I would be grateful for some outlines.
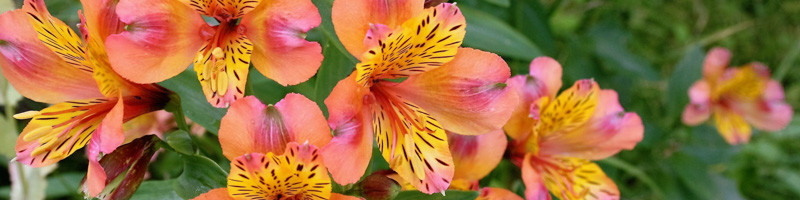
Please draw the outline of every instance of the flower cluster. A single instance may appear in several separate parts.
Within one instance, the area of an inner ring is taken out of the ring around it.
[[[51,166],[85,146],[89,164],[83,190],[86,196],[110,199],[129,199],[141,180],[164,132],[175,127],[163,109],[175,112],[177,126],[186,126],[179,107],[178,95],[156,84],[179,74],[192,65],[208,104],[228,111],[219,123],[218,138],[224,157],[231,162],[226,187],[206,191],[194,199],[389,199],[400,190],[417,190],[426,194],[444,193],[448,190],[480,191],[479,199],[523,199],[505,188],[483,187],[480,183],[504,158],[519,167],[526,199],[620,199],[620,190],[595,162],[634,148],[644,137],[644,126],[638,114],[624,111],[614,90],[604,89],[593,79],[581,79],[562,91],[562,66],[550,57],[538,57],[530,63],[529,74],[513,76],[505,59],[491,52],[462,47],[468,24],[458,5],[435,0],[334,0],[330,15],[334,31],[347,53],[358,61],[352,74],[339,81],[324,101],[327,117],[317,103],[300,94],[291,93],[273,105],[266,105],[254,96],[246,96],[247,81],[251,65],[264,76],[284,86],[299,84],[315,76],[323,60],[322,45],[305,39],[309,31],[321,24],[321,17],[312,0],[83,0],[78,33],[50,14],[42,0],[25,0],[22,8],[0,14],[0,66],[5,77],[26,98],[53,105],[39,111],[28,111],[13,116],[18,119],[31,119],[16,141],[17,161],[33,167]],[[719,48],[710,51],[703,66],[703,78],[688,91],[691,99],[682,119],[688,125],[699,125],[713,114],[715,126],[730,144],[747,143],[753,125],[760,130],[775,131],[785,128],[793,113],[784,100],[782,86],[770,78],[766,67],[758,63],[726,70],[731,53]],[[391,170],[368,174],[375,146]],[[336,185],[357,185],[356,193],[333,190]]]

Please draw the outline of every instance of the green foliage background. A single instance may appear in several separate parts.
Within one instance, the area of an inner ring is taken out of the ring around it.
[[[617,90],[624,109],[641,114],[646,128],[644,140],[632,151],[624,151],[616,156],[599,162],[605,171],[619,186],[623,199],[800,199],[800,118],[796,117],[788,128],[778,133],[756,132],[750,144],[735,146],[727,145],[712,126],[687,127],[680,122],[680,114],[688,99],[685,91],[700,75],[701,65],[706,51],[715,46],[728,47],[734,54],[732,65],[742,65],[752,61],[764,62],[773,71],[773,78],[784,84],[787,101],[796,108],[800,105],[800,71],[796,67],[800,50],[800,1],[756,0],[658,0],[641,1],[619,0],[455,0],[469,21],[464,45],[496,53],[504,57],[515,75],[527,73],[529,61],[538,56],[551,56],[563,64],[565,85],[582,78],[594,78],[602,87]],[[213,108],[205,102],[193,71],[188,71],[160,84],[180,94],[185,115],[208,129],[211,134],[187,136],[183,133],[170,133],[164,147],[177,151],[164,151],[150,167],[150,180],[143,184],[133,199],[177,199],[191,197],[222,184],[229,165],[221,152],[215,134],[225,110]],[[330,19],[331,0],[313,0],[322,14],[323,24],[309,33],[309,39],[322,43],[325,58],[318,74],[307,82],[295,86],[283,87],[251,70],[246,93],[257,97],[266,103],[275,103],[290,91],[300,93],[315,101],[325,110],[323,102],[336,82],[351,72],[356,60],[345,51],[336,37]],[[79,152],[60,163],[58,168],[47,179],[47,199],[83,199],[77,191],[86,169],[86,158]],[[7,114],[42,109],[45,105],[24,99],[15,104],[4,104],[3,108],[12,108],[0,122],[0,146],[13,146],[15,135],[25,123],[10,120]],[[481,186],[505,187],[522,195],[524,187],[519,178],[519,168],[504,160],[496,170],[481,182]],[[78,23],[77,10],[81,8],[78,0],[48,0],[48,7],[55,16],[70,24]],[[0,199],[9,198],[10,188],[8,174],[0,173]],[[378,155],[367,172],[388,168]],[[472,194],[449,192],[446,198],[454,199]],[[0,169],[6,170],[10,156],[3,155]],[[403,193],[404,198],[413,198],[416,193]],[[10,98],[6,92],[1,92],[5,100]],[[347,185],[335,189],[346,190]],[[22,1],[15,0],[18,7]]]

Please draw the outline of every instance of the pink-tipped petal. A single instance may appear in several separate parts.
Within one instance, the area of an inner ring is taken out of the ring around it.
[[[119,99],[116,104],[105,117],[100,124],[98,128],[92,136],[92,143],[98,145],[100,152],[106,154],[110,153],[125,142],[125,136],[122,125],[124,118],[125,110],[124,99]]]
[[[530,66],[530,70],[529,74],[533,77],[533,80],[529,80],[529,82],[533,82],[535,89],[533,90],[529,89],[525,91],[529,93],[533,92],[537,92],[539,96],[546,96],[555,97],[559,90],[562,86],[562,68],[560,64],[555,60],[549,57],[538,57],[531,62]]]
[[[89,159],[89,165],[87,170],[86,181],[84,187],[84,191],[90,196],[95,197],[99,195],[105,187],[107,178],[105,171],[99,162],[100,153],[101,149],[99,140],[97,137],[93,137],[87,146],[86,152]]]
[[[711,50],[707,53],[703,66],[703,73],[704,77],[711,78],[715,78],[721,75],[725,70],[729,64],[731,57],[731,52],[724,48],[716,47]]]
[[[726,109],[719,109],[714,112],[714,120],[718,131],[729,144],[734,145],[741,144],[749,142],[752,131],[751,127],[741,115],[730,110]]]
[[[711,113],[711,109],[710,92],[710,87],[707,81],[702,80],[693,84],[688,91],[690,99],[689,103],[685,109],[682,115],[682,121],[686,124],[692,126],[702,123],[708,119]]]
[[[522,165],[521,170],[522,179],[524,183],[526,188],[525,192],[525,196],[527,200],[550,200],[551,198],[550,194],[545,186],[544,181],[541,174],[531,163],[531,157],[534,156],[530,154],[526,154],[523,161]]]
[[[474,136],[470,135],[461,135],[452,133],[448,133],[448,141],[455,168],[453,185],[451,183],[451,188],[458,186],[454,183],[458,180],[464,180],[465,183],[476,182],[490,173],[499,163],[502,159],[506,149],[507,143],[506,137],[502,130],[497,130],[488,133]],[[470,190],[472,187],[461,187],[456,189]]]
[[[396,0],[392,1],[376,0],[335,0],[333,4],[331,15],[333,24],[337,35],[344,46],[353,56],[360,58],[368,48],[363,45],[367,32],[371,24],[382,24],[391,29],[399,28],[406,20],[416,16],[423,11],[423,5],[424,1],[414,0]]]
[[[474,200],[523,200],[523,198],[512,192],[508,190],[503,188],[485,187],[480,190],[480,196],[476,199]]]
[[[507,81],[508,87],[512,90],[517,91],[518,95],[518,102],[514,109],[510,118],[503,127],[503,129],[509,137],[515,140],[525,140],[530,134],[534,125],[534,120],[531,118],[530,107],[539,96],[531,95],[532,93],[525,91],[532,91],[527,89],[532,84],[527,80],[532,80],[530,76],[522,75],[518,75],[511,78]]]
[[[457,54],[453,60],[440,67],[409,78],[396,86],[390,86],[397,94],[420,106],[427,111],[448,130],[459,134],[476,135],[499,129],[507,122],[518,100],[517,93],[507,86],[506,82],[510,76],[510,70],[502,58],[492,53],[468,48],[460,48]]]
[[[286,147],[286,144],[294,139],[294,135],[288,131],[285,123],[279,111],[275,107],[267,106],[262,103],[254,96],[248,96],[235,102],[229,109],[226,115],[222,118],[219,133],[219,140],[225,156],[230,160],[234,160],[240,156],[249,153],[260,153],[265,154],[269,152],[276,153],[282,153]]]
[[[329,126],[322,112],[316,103],[302,95],[294,93],[289,93],[280,101],[275,104],[275,108],[277,108],[281,115],[283,122],[288,132],[294,136],[293,141],[300,143],[308,142],[309,144],[320,147],[325,146],[332,138]]]
[[[586,123],[572,131],[561,133],[556,137],[547,137],[541,140],[539,144],[540,154],[545,155],[556,155],[580,158],[594,160],[604,159],[613,155],[624,149],[629,150],[633,149],[637,143],[643,139],[644,128],[640,117],[635,113],[625,113],[619,103],[617,93],[612,90],[601,90],[598,100],[597,108],[592,116]]]
[[[110,0],[80,0],[83,7],[84,21],[81,27],[87,29],[89,38],[87,40],[92,40],[98,44],[103,45],[107,36],[124,31],[125,24],[120,20],[116,12],[117,5],[120,1]]]
[[[325,146],[322,149],[323,158],[334,180],[340,184],[349,184],[357,182],[365,172],[372,155],[373,137],[370,114],[369,109],[363,109],[369,105],[364,105],[364,100],[367,96],[368,89],[356,84],[353,74],[344,79],[338,82],[331,94],[325,101],[325,103],[330,113],[329,122],[330,127],[334,130],[335,137]]]
[[[100,98],[104,97],[100,92],[94,80],[90,71],[76,67],[67,63],[41,42],[29,21],[28,16],[23,10],[13,10],[0,15],[0,66],[3,75],[20,94],[35,101],[53,104],[69,100],[79,99]]]
[[[138,83],[151,83],[163,81],[178,74],[188,67],[196,57],[197,50],[201,47],[206,38],[211,35],[207,32],[210,28],[197,13],[189,7],[176,0],[124,0],[117,5],[117,13],[120,20],[126,24],[126,31],[108,36],[105,43],[110,62],[115,71],[124,77]]]
[[[245,34],[253,43],[254,48],[251,58],[253,66],[263,75],[283,85],[294,85],[304,82],[314,75],[320,66],[323,58],[320,44],[304,40],[307,32],[321,23],[321,17],[311,0],[272,0],[263,2],[256,8],[242,18],[240,25],[246,29]]]

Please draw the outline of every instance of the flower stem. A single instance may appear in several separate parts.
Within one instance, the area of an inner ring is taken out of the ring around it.
[[[175,93],[171,93],[173,94],[170,94],[170,100],[167,104],[165,108],[165,110],[172,113],[177,124],[178,128],[188,133],[191,131],[190,130],[186,122],[183,110],[182,111],[181,101],[180,97]]]

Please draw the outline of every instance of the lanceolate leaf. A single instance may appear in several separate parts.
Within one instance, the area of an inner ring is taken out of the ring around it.
[[[130,200],[156,200],[154,199],[163,200],[183,200],[175,191],[172,186],[175,180],[161,180],[159,181],[146,181],[142,183],[138,190],[133,196]]]
[[[689,99],[687,91],[692,84],[701,78],[702,66],[704,57],[704,53],[701,47],[696,45],[692,45],[687,50],[682,59],[677,63],[671,76],[669,82],[667,97],[667,103],[671,116],[680,115],[684,106],[688,103]]]
[[[212,189],[227,187],[227,178],[228,174],[218,165],[210,159],[199,155],[182,155],[184,163],[184,171],[176,180],[173,185],[176,192],[179,196],[185,199],[191,199]]]
[[[403,191],[398,194],[395,200],[417,200],[421,199],[432,200],[474,200],[479,196],[479,192],[475,191],[467,191],[447,190],[444,196],[441,194],[434,194],[430,195],[417,191]]]
[[[219,128],[220,120],[224,116],[226,109],[215,108],[210,104],[207,101],[203,93],[195,72],[191,68],[174,77],[164,81],[158,84],[164,87],[171,90],[179,95],[181,100],[181,106],[184,112],[184,114],[194,122],[199,124],[204,127],[209,131],[216,134]]]
[[[505,22],[492,15],[485,13],[477,9],[466,7],[460,7],[467,21],[467,25],[465,38],[463,44],[470,47],[499,54],[499,55],[512,57],[527,60],[532,60],[537,57],[543,55],[536,45],[523,35],[515,30]]]

